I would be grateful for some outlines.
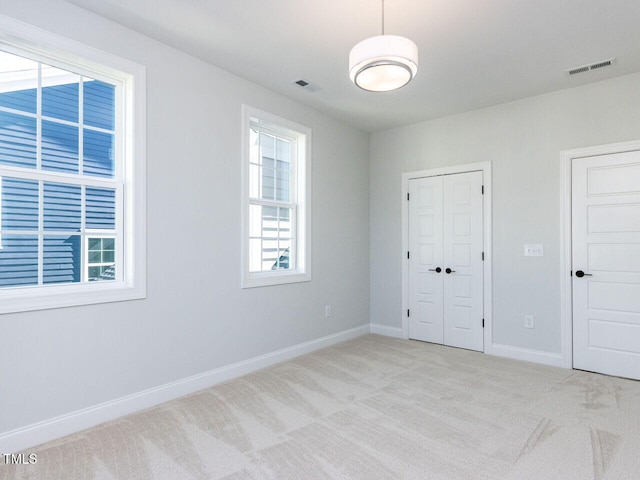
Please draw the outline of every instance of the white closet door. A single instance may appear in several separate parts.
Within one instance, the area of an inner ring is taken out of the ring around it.
[[[444,320],[444,344],[472,350],[483,351],[483,215],[482,188],[482,171],[444,176],[444,277],[444,293],[443,298]]]
[[[414,179],[409,181],[410,200],[409,205],[409,338],[474,350],[483,351],[483,258],[482,171]]]
[[[573,159],[572,165],[572,212],[573,328],[573,364],[575,368],[619,376],[640,379],[640,151]]]
[[[409,338],[443,344],[443,306],[442,302],[443,288],[442,260],[443,256],[443,204],[443,177],[429,177],[409,180],[410,201],[409,206],[409,247],[410,251],[409,266]],[[436,271],[439,267],[440,273]]]

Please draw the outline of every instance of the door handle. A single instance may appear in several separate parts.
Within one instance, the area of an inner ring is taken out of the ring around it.
[[[576,277],[581,278],[585,276],[592,276],[592,274],[585,273],[581,270],[577,270],[575,273]]]
[[[434,271],[438,273],[439,273],[443,270],[439,267],[434,268],[436,269],[429,269],[429,271]]]
[[[448,274],[453,273],[456,271],[454,270],[449,269],[451,268],[446,268],[445,272]]]

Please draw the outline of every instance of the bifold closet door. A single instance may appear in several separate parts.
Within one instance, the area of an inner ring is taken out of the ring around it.
[[[409,186],[409,338],[452,346],[483,351],[483,270],[482,249],[483,241],[482,172],[470,172],[459,174],[411,179]]]

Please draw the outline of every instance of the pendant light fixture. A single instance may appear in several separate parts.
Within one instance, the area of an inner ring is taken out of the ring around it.
[[[404,37],[384,34],[384,0],[382,0],[382,35],[368,38],[360,42],[353,47],[349,56],[349,70],[351,80],[359,87],[365,90],[377,92],[391,91],[402,87],[411,81],[417,73],[418,63],[418,49],[414,42]]]

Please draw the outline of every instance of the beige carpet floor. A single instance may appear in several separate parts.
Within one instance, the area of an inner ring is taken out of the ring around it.
[[[640,382],[510,360],[436,345],[369,335],[316,352],[26,451],[38,454],[36,465],[0,466],[0,479],[167,479],[173,480],[190,479],[446,479],[563,480],[640,479]]]

